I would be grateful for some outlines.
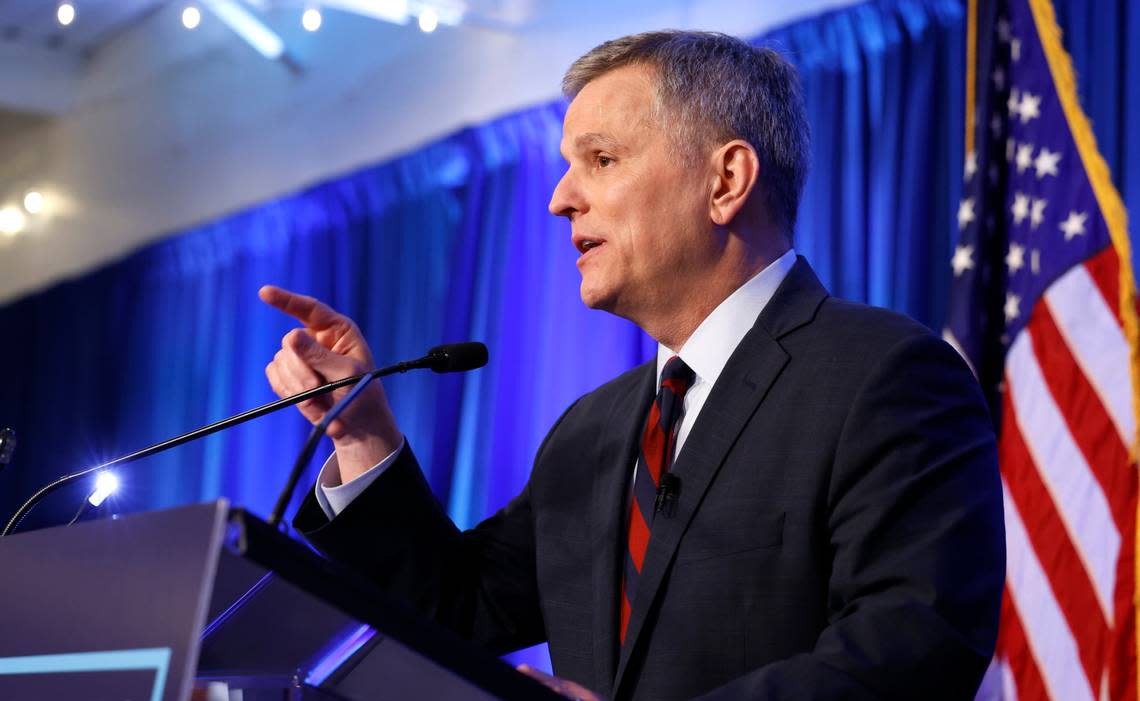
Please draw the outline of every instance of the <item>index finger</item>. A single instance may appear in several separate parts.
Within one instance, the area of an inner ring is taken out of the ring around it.
[[[293,317],[310,328],[319,329],[328,327],[341,321],[343,317],[325,304],[313,297],[296,293],[271,285],[264,285],[258,291],[259,298],[266,303]]]

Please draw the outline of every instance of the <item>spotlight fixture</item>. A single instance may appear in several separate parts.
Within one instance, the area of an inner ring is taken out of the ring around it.
[[[75,9],[73,5],[67,2],[64,2],[59,5],[57,9],[57,20],[61,26],[68,26],[74,21],[75,15]]]
[[[322,23],[322,16],[319,10],[314,8],[310,8],[305,10],[302,16],[302,25],[307,31],[314,32],[318,30]]]
[[[435,10],[429,7],[423,9],[419,15],[418,23],[421,30],[425,33],[431,33],[436,29],[439,23],[439,17]]]
[[[199,10],[194,6],[187,6],[182,13],[181,18],[183,26],[187,29],[193,30],[198,26],[201,20],[201,15]]]
[[[14,236],[20,233],[24,228],[26,224],[26,218],[20,210],[12,206],[0,208],[0,234],[8,236]]]
[[[32,190],[26,193],[23,201],[23,205],[26,212],[30,214],[37,214],[43,210],[44,204],[44,196],[40,192]]]

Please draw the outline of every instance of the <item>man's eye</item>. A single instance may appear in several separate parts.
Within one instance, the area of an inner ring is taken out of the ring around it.
[[[601,167],[607,167],[613,163],[613,158],[603,155],[599,155],[596,160],[597,164]]]

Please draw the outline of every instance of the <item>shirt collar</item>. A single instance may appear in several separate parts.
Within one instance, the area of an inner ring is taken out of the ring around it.
[[[703,320],[678,353],[659,343],[657,355],[657,372],[658,382],[666,362],[676,354],[694,371],[699,381],[715,383],[731,355],[752,326],[796,261],[795,251],[791,249],[746,282],[723,301]]]

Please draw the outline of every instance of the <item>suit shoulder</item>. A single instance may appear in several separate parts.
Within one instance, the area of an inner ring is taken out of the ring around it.
[[[885,350],[907,341],[920,343],[924,340],[941,343],[941,339],[929,328],[904,314],[878,307],[829,296],[820,306],[814,322],[805,326],[800,330],[819,339],[833,339],[833,343],[847,345],[848,347]]]

